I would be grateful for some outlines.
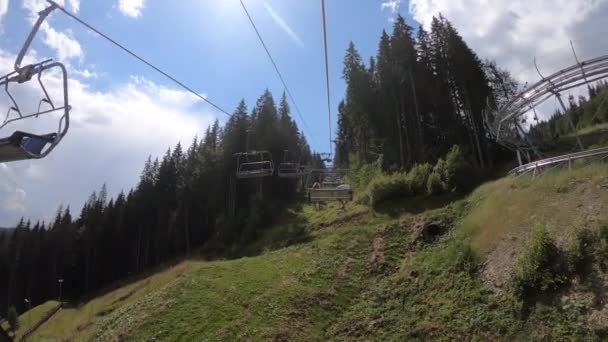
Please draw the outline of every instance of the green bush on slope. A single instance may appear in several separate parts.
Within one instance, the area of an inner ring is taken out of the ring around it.
[[[567,274],[568,269],[566,261],[563,255],[556,245],[555,241],[550,237],[546,229],[541,226],[536,226],[533,231],[531,239],[527,244],[523,253],[517,261],[513,282],[515,295],[522,299],[528,299],[546,293],[558,290],[568,279]]]

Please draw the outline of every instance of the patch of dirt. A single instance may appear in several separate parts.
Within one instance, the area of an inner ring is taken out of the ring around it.
[[[273,339],[271,339],[275,342],[286,342],[290,341],[289,336],[289,334],[285,333],[280,333],[276,335],[275,335]]]
[[[418,216],[410,227],[410,231],[413,241],[417,242],[430,243],[434,241],[443,234],[447,230],[444,225],[440,222],[429,222],[426,218],[422,216]]]
[[[566,294],[561,297],[562,306],[573,306],[579,309],[583,318],[589,328],[596,331],[608,331],[608,275],[594,264],[590,272],[582,279],[577,278]]]
[[[369,220],[369,212],[366,208],[365,210],[359,210],[352,212],[348,213],[344,213],[343,215],[336,219],[321,223],[314,227],[314,230],[325,230],[329,228],[337,229],[346,225],[350,226],[363,224]]]
[[[104,309],[96,313],[96,316],[101,317],[105,316],[113,312],[116,308],[114,307],[109,307],[111,308]]]
[[[337,271],[332,288],[332,292],[335,293],[339,288],[342,284],[344,280],[347,276],[350,268],[353,263],[355,263],[356,260],[350,257],[348,257],[340,267]]]
[[[367,267],[370,274],[376,274],[380,272],[384,267],[386,263],[385,256],[385,250],[386,244],[385,239],[381,236],[379,236],[374,239],[372,246],[373,250],[368,263]]]
[[[89,321],[90,322],[83,323],[85,324],[80,325],[77,327],[77,331],[79,332],[83,331],[93,325],[93,323]]]

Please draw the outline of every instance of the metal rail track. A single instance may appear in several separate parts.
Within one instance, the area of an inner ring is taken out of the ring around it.
[[[593,149],[581,152],[579,152],[543,159],[520,166],[509,171],[509,175],[523,175],[532,172],[535,174],[539,173],[545,170],[549,167],[562,165],[567,163],[570,168],[572,161],[595,157],[601,157],[608,158],[608,147],[602,147],[604,148]]]

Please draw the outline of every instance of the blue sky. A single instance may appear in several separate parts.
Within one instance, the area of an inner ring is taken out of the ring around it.
[[[77,15],[200,92],[208,95],[211,100],[231,113],[242,97],[251,105],[266,87],[278,97],[283,93],[283,88],[237,0],[210,1],[146,1],[137,18],[125,15],[116,3],[83,0]],[[328,135],[321,25],[320,1],[250,0],[245,2],[269,47],[310,129],[306,132],[312,146],[317,151],[328,152]],[[367,57],[375,53],[381,28],[390,29],[389,17],[393,15],[390,8],[382,8],[382,1],[362,1],[354,7],[352,0],[327,1],[332,102],[336,105],[342,97],[345,85],[341,77],[341,60],[349,41],[354,40],[363,55]],[[83,55],[70,60],[74,66],[100,75],[92,85],[102,91],[129,80],[132,75],[140,75],[153,82],[172,87],[176,86],[58,11],[49,20],[58,31],[70,30],[72,36],[81,44]],[[16,52],[30,28],[27,11],[19,1],[10,1],[9,14],[3,24],[5,33],[0,47]],[[33,46],[40,54],[51,55],[50,49],[39,40]],[[301,120],[294,111],[294,117],[302,127]],[[68,3],[65,8],[73,10]],[[404,10],[411,23],[415,24]]]
[[[11,225],[22,216],[45,220],[51,219],[59,204],[70,205],[76,212],[91,192],[106,182],[112,195],[135,186],[147,155],[160,156],[170,146],[180,141],[186,145],[217,118],[224,122],[226,117],[56,10],[41,30],[29,55],[30,62],[52,57],[65,63],[69,68],[72,127],[64,142],[45,160],[0,164],[0,225]],[[543,71],[550,72],[573,63],[568,41],[572,39],[582,60],[607,53],[608,42],[596,39],[608,33],[604,20],[608,14],[608,0],[350,0],[326,0],[327,12],[333,123],[335,129],[337,103],[343,98],[345,84],[341,78],[342,60],[349,41],[354,41],[365,60],[375,54],[382,29],[391,30],[391,20],[399,12],[413,26],[428,25],[433,15],[440,12],[450,19],[465,39],[481,57],[494,59],[523,82],[539,79],[532,69],[533,56],[537,56]],[[259,95],[268,87],[278,99],[283,88],[237,0],[191,0],[171,1],[149,0],[63,0],[66,8],[190,86],[231,113],[243,97],[251,108]],[[244,0],[288,84],[307,124],[306,134],[312,148],[320,152],[329,152],[321,24],[320,0]],[[44,7],[44,0],[0,0],[0,73],[9,72],[17,52],[30,29],[36,12]],[[20,101],[37,104],[40,94],[33,83],[19,89]],[[14,127],[44,132],[55,125],[52,117]],[[58,94],[56,75],[50,75],[48,81],[54,95]],[[6,98],[0,95],[0,112],[6,108]],[[12,127],[0,131],[3,137],[13,132]],[[292,105],[294,119],[303,126]]]

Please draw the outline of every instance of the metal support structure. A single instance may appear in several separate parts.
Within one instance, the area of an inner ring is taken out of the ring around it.
[[[566,115],[574,135],[577,141],[580,151],[584,151],[584,147],[581,141],[573,121],[571,116],[568,112],[568,110],[563,101],[559,92],[554,92],[554,94],[561,106],[564,112],[564,115]]]
[[[512,171],[519,174],[522,168],[535,174],[540,171],[547,162],[553,163],[557,158],[561,164],[563,156],[552,158],[543,159],[535,145],[528,137],[527,133],[521,126],[519,121],[532,110],[534,117],[538,118],[535,108],[553,97],[558,100],[572,130],[581,154],[585,156],[589,153],[595,156],[596,150],[586,151],[572,118],[568,113],[568,109],[561,96],[564,92],[572,89],[608,78],[608,55],[601,56],[580,62],[573,45],[571,42],[572,50],[576,63],[568,67],[547,76],[542,75],[535,58],[534,66],[541,80],[526,88],[504,105],[484,115],[485,125],[488,129],[490,137],[500,144],[516,152],[520,167]],[[532,161],[530,154],[531,150],[539,158],[538,163]],[[527,156],[528,164],[523,164],[522,156],[523,152]],[[572,161],[577,158],[572,157],[568,162],[570,166]]]
[[[608,78],[608,54],[600,57],[578,62],[571,66],[545,77],[541,74],[535,60],[535,66],[541,77],[540,81],[527,88],[503,106],[485,115],[486,125],[490,130],[490,135],[499,143],[510,149],[533,149],[529,142],[524,141],[517,131],[516,121],[527,114],[533,108],[538,106],[559,93],[587,84]]]
[[[522,166],[523,164],[521,155],[521,151],[520,150],[516,150],[516,153],[518,161],[519,166]]]

